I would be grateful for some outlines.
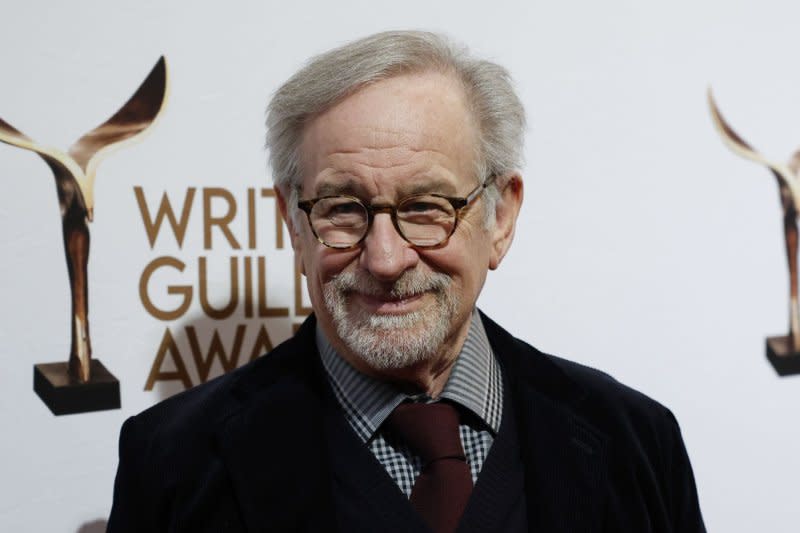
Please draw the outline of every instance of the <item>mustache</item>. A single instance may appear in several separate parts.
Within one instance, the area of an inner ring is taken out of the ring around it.
[[[444,273],[438,272],[426,273],[415,270],[405,272],[397,279],[390,283],[379,281],[366,272],[360,271],[343,272],[337,275],[332,279],[331,284],[338,292],[342,293],[356,292],[370,296],[376,297],[401,299],[411,297],[426,292],[442,292],[450,286],[452,278]]]

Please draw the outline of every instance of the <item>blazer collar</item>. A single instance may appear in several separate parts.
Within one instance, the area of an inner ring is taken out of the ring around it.
[[[603,521],[604,490],[608,480],[608,436],[590,423],[582,416],[588,396],[587,392],[564,372],[553,357],[545,355],[523,342],[513,337],[484,315],[482,316],[490,341],[508,379],[514,405],[521,454],[525,468],[525,488],[528,501],[528,521],[533,531],[568,531],[572,532],[595,531]]]

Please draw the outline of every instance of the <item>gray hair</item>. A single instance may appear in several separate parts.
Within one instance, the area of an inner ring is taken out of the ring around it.
[[[434,71],[453,75],[462,84],[478,130],[478,144],[475,162],[477,178],[483,180],[492,175],[499,176],[519,169],[521,165],[525,119],[524,107],[515,92],[509,72],[498,64],[472,57],[464,47],[455,44],[442,35],[418,31],[390,31],[372,35],[344,45],[313,58],[277,90],[267,108],[267,146],[275,186],[290,193],[290,208],[293,212],[302,180],[298,153],[304,127],[312,119],[367,84],[404,74]],[[486,190],[487,222],[493,218],[494,206],[499,194],[494,186]]]

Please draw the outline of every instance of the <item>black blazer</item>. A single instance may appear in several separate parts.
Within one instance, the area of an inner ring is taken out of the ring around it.
[[[175,396],[126,421],[120,435],[120,457],[108,532],[291,531],[326,532],[336,530],[336,511],[331,493],[331,472],[326,445],[326,421],[342,415],[327,384],[315,345],[315,319],[311,317],[294,337],[278,346],[273,352],[229,374]],[[482,314],[487,335],[506,376],[514,409],[524,472],[528,525],[534,532],[705,532],[691,468],[675,418],[665,407],[595,370],[545,354],[515,338]],[[397,531],[411,531],[409,524],[395,524]]]

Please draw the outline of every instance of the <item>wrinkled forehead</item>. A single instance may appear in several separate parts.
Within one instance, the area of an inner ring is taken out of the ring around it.
[[[352,184],[386,181],[414,181],[403,188],[424,188],[426,182],[438,181],[458,188],[457,178],[474,182],[475,157],[478,137],[463,89],[458,81],[448,75],[432,72],[397,76],[371,84],[353,93],[313,119],[304,128],[299,151],[299,162],[303,189],[309,191],[344,181]]]

